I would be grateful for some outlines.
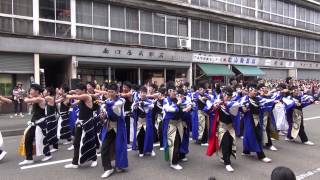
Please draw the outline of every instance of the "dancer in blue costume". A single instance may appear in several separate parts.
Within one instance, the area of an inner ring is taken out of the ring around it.
[[[117,172],[121,172],[128,167],[127,146],[127,138],[124,114],[124,109],[125,99],[118,97],[118,87],[116,83],[111,83],[108,87],[108,99],[106,100],[104,113],[105,111],[106,113],[102,119],[105,119],[105,123],[104,127],[102,131],[102,141],[101,154],[102,164],[104,169],[104,173],[102,174],[101,178],[106,178],[113,174],[114,170],[111,164],[111,160],[115,160],[115,168]]]
[[[134,119],[134,134],[135,134],[132,146],[133,150],[138,150],[139,152],[139,157],[144,157],[142,156],[147,155],[151,154],[151,156],[155,156],[156,155],[153,149],[154,135],[154,131],[152,120],[152,111],[154,107],[154,103],[149,99],[147,97],[147,88],[143,86],[142,86],[139,91],[139,99],[138,99],[132,104],[132,108]]]
[[[180,110],[182,110],[181,116],[182,120],[183,130],[183,135],[180,148],[180,152],[179,157],[183,163],[184,162],[188,161],[187,157],[186,156],[189,152],[189,141],[191,118],[191,114],[192,104],[191,99],[188,95],[187,91],[186,91],[183,89],[178,89],[177,91],[178,95],[178,99],[182,100],[181,101]]]
[[[246,98],[247,102],[245,103],[246,107],[242,108],[244,112],[244,129],[243,150],[243,154],[241,155],[250,155],[251,152],[256,152],[259,160],[264,161],[262,162],[270,163],[271,159],[265,156],[264,151],[263,153],[262,136],[262,125],[259,118],[260,112],[260,103],[259,98],[257,98],[257,88],[256,84],[249,84],[247,88],[248,88],[249,92],[248,96],[242,98]]]
[[[177,163],[185,157],[183,153],[181,153],[181,143],[183,142],[184,128],[182,118],[182,112],[187,112],[187,108],[182,109],[182,99],[176,97],[177,93],[174,83],[168,83],[167,87],[168,91],[168,97],[164,100],[163,107],[164,111],[163,128],[163,140],[165,151],[165,159],[170,161],[170,167],[176,170],[184,169]]]
[[[261,108],[260,115],[260,122],[262,126],[263,142],[264,147],[272,151],[277,151],[277,147],[273,146],[272,140],[271,138],[272,134],[277,134],[276,127],[276,125],[272,110],[273,110],[274,107],[276,102],[278,102],[274,96],[270,93],[268,89],[264,83],[260,83],[262,84],[258,84],[258,88],[259,92],[258,98],[259,98],[261,103],[265,103],[264,104]]]
[[[212,156],[217,151],[219,156],[224,163],[227,171],[232,173],[234,170],[231,165],[231,161],[230,158],[232,154],[236,158],[236,137],[235,130],[232,125],[234,118],[234,116],[238,114],[238,111],[241,106],[239,102],[232,100],[233,91],[231,87],[227,87],[223,90],[224,92],[224,96],[216,100],[213,105],[213,109],[215,113],[214,120],[212,126],[212,131],[209,138],[209,145],[207,151],[207,156]]]
[[[287,97],[290,99],[294,101],[294,106],[291,108],[287,110],[287,118],[289,125],[288,133],[287,136],[286,140],[288,140],[292,141],[298,137],[299,136],[301,140],[302,143],[306,145],[314,145],[314,143],[310,141],[309,140],[306,134],[304,126],[303,109],[304,108],[314,103],[315,102],[317,103],[312,96],[303,94],[303,90],[296,86],[292,86],[294,87],[290,87],[291,92],[291,96]]]
[[[208,108],[207,103],[210,103],[212,97],[207,93],[206,94],[205,84],[201,83],[200,83],[198,87],[198,91],[194,93],[193,92],[192,101],[194,102],[195,106],[193,107],[192,118],[192,135],[197,144],[201,144],[203,146],[207,146],[209,129],[209,119]]]

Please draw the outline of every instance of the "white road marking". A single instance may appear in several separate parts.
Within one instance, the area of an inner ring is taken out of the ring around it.
[[[320,168],[316,168],[318,169],[311,170],[306,172],[306,173],[296,176],[297,180],[302,180],[314,175],[318,173],[320,173]]]
[[[32,165],[22,166],[20,169],[22,170],[34,168],[39,167],[47,166],[57,164],[63,163],[70,162],[73,160],[71,159],[64,159],[66,160],[62,160],[50,162],[38,164]]]
[[[306,121],[317,119],[320,119],[320,116],[314,116],[316,117],[306,118],[303,120]]]
[[[66,159],[64,160],[60,160],[49,162],[37,164],[34,164],[20,167],[21,170],[31,169],[32,168],[36,168],[40,167],[53,165],[58,164],[69,162],[73,161],[71,160],[73,159]],[[160,144],[155,144],[152,146],[156,147],[161,145]],[[134,150],[131,149],[133,148],[130,148],[126,150],[129,152]],[[96,155],[99,157],[102,155],[100,154]]]

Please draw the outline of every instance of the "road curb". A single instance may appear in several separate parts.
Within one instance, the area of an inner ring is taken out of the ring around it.
[[[15,129],[17,130],[13,130],[1,131],[3,137],[17,136],[22,135],[23,135],[24,129]]]

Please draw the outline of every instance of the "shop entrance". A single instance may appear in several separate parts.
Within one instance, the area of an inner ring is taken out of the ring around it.
[[[122,68],[118,68],[116,67],[113,69],[114,73],[114,80],[120,82],[128,81],[135,84],[138,84],[138,68],[128,68],[126,69]]]
[[[69,83],[69,75],[68,70],[71,64],[71,57],[69,56],[48,55],[40,55],[40,81],[41,85],[48,87],[57,87],[70,84]]]

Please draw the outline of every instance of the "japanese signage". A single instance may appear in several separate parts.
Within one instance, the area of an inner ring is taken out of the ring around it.
[[[201,53],[194,53],[193,56],[193,62],[203,63],[224,64],[245,65],[251,66],[268,67],[275,67],[291,69],[292,68],[314,69],[320,69],[320,63],[308,62],[295,61],[291,60],[273,59],[251,57],[231,56],[229,55],[209,54]]]
[[[112,46],[108,46],[103,48],[101,52],[103,57],[107,57],[131,59],[136,59],[157,60],[163,60],[174,61],[191,62],[191,58],[189,53],[184,52],[170,51],[164,50],[146,49],[136,48],[118,47]]]
[[[296,65],[297,68],[306,69],[320,69],[320,63],[305,62],[297,62]]]
[[[206,54],[197,53],[193,54],[193,62],[210,63],[223,64],[227,64],[244,65],[248,65],[255,66],[259,65],[259,59],[254,57],[248,57],[230,56],[218,55]]]
[[[261,65],[266,66],[279,67],[288,68],[294,68],[295,62],[291,61],[280,60],[276,59],[264,59],[264,64]]]

